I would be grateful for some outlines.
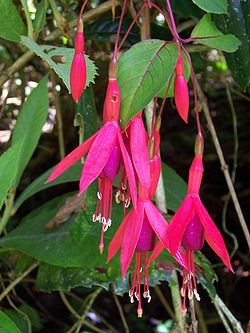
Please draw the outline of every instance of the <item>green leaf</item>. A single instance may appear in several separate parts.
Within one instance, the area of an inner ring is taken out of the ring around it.
[[[130,48],[120,59],[118,65],[118,82],[121,93],[121,111],[120,115],[123,127],[125,127],[129,120],[142,110],[160,91],[163,85],[167,82],[173,71],[177,60],[177,47],[175,43],[170,43],[165,45],[165,42],[160,40],[148,40],[139,43]]]
[[[16,176],[17,166],[17,162],[19,154],[21,148],[21,144],[17,143],[8,149],[5,153],[1,155],[0,160],[0,182],[1,186],[0,195],[0,210],[2,206],[2,205],[8,194],[8,192],[13,185]]]
[[[81,162],[76,162],[72,167],[67,170],[55,180],[46,184],[45,183],[52,171],[54,167],[48,170],[39,177],[37,178],[28,186],[25,189],[20,195],[15,202],[14,207],[14,211],[17,211],[22,204],[28,199],[35,194],[48,188],[65,183],[70,182],[74,182],[79,181],[82,169],[82,165]]]
[[[175,211],[178,209],[184,198],[187,192],[187,183],[171,168],[164,163],[162,163],[162,172],[166,196],[167,206],[169,210]]]
[[[94,91],[92,85],[91,85],[85,89],[78,102],[76,106],[76,116],[75,120],[77,121],[77,117],[81,116],[80,117],[80,122],[76,124],[76,125],[80,126],[80,130],[84,129],[83,130],[83,137],[84,141],[86,140],[96,132],[97,132],[98,128],[98,117],[95,102],[95,98]]]
[[[73,215],[68,221],[55,230],[49,230],[44,226],[55,216],[59,209],[64,203],[66,198],[61,196],[49,202],[35,210],[22,219],[19,226],[0,240],[0,246],[15,249],[48,264],[65,267],[82,267],[86,268],[99,267],[109,267],[106,265],[107,249],[107,245],[102,256],[99,253],[99,241],[101,229],[99,223],[92,223],[92,215],[95,209],[93,205],[83,212],[77,215]],[[113,211],[114,211],[113,226],[105,233],[106,245],[110,241],[114,234],[116,227],[121,223],[123,211],[122,208],[114,204]],[[75,227],[78,228],[81,223],[82,233],[76,244],[72,239],[70,233],[70,229],[73,223],[79,224]]]
[[[107,290],[109,289],[109,284],[115,281],[115,278],[117,278],[121,275],[118,269],[114,277],[114,270],[111,270],[111,273],[107,270],[95,268],[83,269],[85,268],[63,268],[42,263],[39,265],[39,269],[36,282],[37,286],[40,290],[51,291],[62,290],[66,291],[79,286],[90,288],[94,286],[99,286]]]
[[[48,6],[48,0],[43,0],[38,4],[37,8],[34,22],[33,24],[35,32],[39,33],[43,29],[46,22],[46,14]]]
[[[199,19],[204,15],[204,11],[202,10],[193,3],[192,0],[170,0],[173,12],[178,14],[185,18],[192,17]],[[166,9],[166,6],[165,1],[163,1],[163,7],[164,5]]]
[[[188,64],[188,60],[184,52],[182,52],[182,56],[184,64],[184,73],[187,83],[189,80],[191,72],[189,62]],[[164,85],[158,94],[158,97],[163,98],[165,97],[166,91],[167,90],[170,78],[169,79]],[[175,77],[173,76],[171,80],[170,86],[168,92],[168,97],[173,97],[174,95],[174,81]]]
[[[18,42],[20,41],[20,36],[26,34],[26,28],[15,6],[12,1],[13,0],[0,0],[0,10],[1,14],[0,27],[0,37],[11,41]]]
[[[195,264],[199,266],[202,270],[203,271],[198,271],[196,275],[197,279],[198,282],[202,285],[204,289],[206,289],[209,294],[212,298],[214,298],[216,294],[216,290],[214,286],[214,282],[219,280],[218,279],[216,273],[215,273],[209,260],[199,251],[198,250],[195,254]]]
[[[0,311],[0,331],[3,333],[22,333],[17,327],[14,323],[4,312]]]
[[[22,43],[31,50],[33,51],[40,57],[48,63],[50,67],[54,69],[58,76],[62,79],[68,90],[70,93],[70,70],[72,61],[74,54],[74,49],[72,48],[55,47],[51,45],[39,45],[34,41],[28,37],[22,36],[21,39]],[[89,58],[86,54],[85,56],[87,71],[86,86],[88,86],[91,82],[94,83],[94,79],[97,73],[94,63]],[[53,60],[53,57],[59,57],[63,63],[58,63]]]
[[[227,13],[227,0],[192,0],[195,4],[205,11],[209,13],[213,13],[220,14]]]
[[[197,41],[202,44],[227,52],[235,52],[241,44],[238,38],[231,34],[225,34],[227,35],[222,34],[222,32],[217,29],[211,18],[211,14],[206,14],[199,22],[196,26],[192,32],[191,37],[196,38],[198,38]],[[202,37],[206,37],[207,38],[202,38]]]
[[[223,33],[232,33],[241,41],[241,45],[235,53],[231,54],[225,54],[226,61],[232,73],[235,80],[243,90],[250,84],[250,56],[249,58],[250,50],[250,1],[243,1],[233,0],[228,2],[228,15],[214,15],[213,20]]]
[[[42,128],[47,118],[49,104],[48,103],[47,76],[45,76],[38,85],[32,92],[29,96],[26,101],[23,105],[21,110],[18,116],[17,122],[13,132],[12,145],[19,144],[21,141],[21,148],[19,152],[19,158],[16,165],[17,173],[16,171],[15,186],[18,185],[20,178],[36,147],[38,143],[41,134]]]

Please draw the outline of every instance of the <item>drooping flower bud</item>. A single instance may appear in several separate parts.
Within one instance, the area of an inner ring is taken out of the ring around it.
[[[187,83],[184,74],[184,64],[181,55],[179,55],[175,69],[176,77],[175,76],[174,87],[174,97],[177,110],[182,119],[187,123],[188,121],[189,99],[189,96]]]
[[[84,40],[83,25],[82,20],[80,17],[78,20],[77,31],[75,39],[75,52],[73,60],[71,65],[70,76],[70,83],[71,93],[73,98],[77,103],[81,96],[85,87],[86,81],[86,62],[84,56]]]

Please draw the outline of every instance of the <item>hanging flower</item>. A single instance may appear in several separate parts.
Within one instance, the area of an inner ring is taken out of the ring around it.
[[[225,244],[221,235],[215,224],[209,215],[202,203],[199,194],[203,172],[203,165],[202,161],[203,151],[203,138],[201,134],[199,134],[196,139],[195,150],[195,157],[192,163],[189,171],[188,188],[188,192],[184,200],[172,219],[169,225],[167,234],[168,242],[167,247],[173,256],[175,256],[178,250],[180,245],[182,245],[185,251],[187,267],[183,269],[183,282],[181,290],[181,294],[184,298],[182,308],[183,315],[186,315],[186,293],[189,299],[192,299],[194,294],[197,300],[200,300],[196,285],[194,261],[194,252],[202,248],[205,240],[213,250],[221,259],[223,263],[227,266],[229,270],[233,271]],[[150,259],[150,262],[157,257],[164,247],[165,245],[158,243]]]
[[[104,108],[105,124],[99,131],[74,150],[68,155],[55,167],[47,181],[48,182],[52,181],[60,175],[88,152],[88,154],[83,166],[83,170],[80,179],[80,194],[85,191],[94,180],[98,178],[98,191],[97,196],[98,200],[95,213],[93,215],[93,222],[98,221],[103,224],[100,243],[100,252],[102,253],[104,246],[104,233],[111,225],[112,203],[112,184],[119,170],[121,159],[123,164],[126,174],[133,204],[136,207],[137,200],[136,185],[134,173],[132,164],[124,143],[118,121],[120,108],[120,93],[114,74],[114,70],[116,70],[116,64],[111,63],[110,77],[108,85]]]
[[[71,93],[73,98],[77,103],[81,96],[85,87],[86,83],[86,62],[84,56],[84,41],[83,24],[82,19],[83,18],[79,17],[77,25],[77,31],[75,39],[75,52],[71,66],[70,73],[70,83]]]
[[[182,119],[187,123],[188,121],[189,99],[189,96],[187,83],[184,74],[184,65],[183,60],[181,54],[179,54],[177,62],[175,69],[175,73],[176,75],[174,83],[174,97],[177,110]]]
[[[147,192],[139,179],[137,209],[132,208],[129,213],[125,217],[109,245],[108,250],[108,258],[107,262],[109,262],[121,247],[120,263],[121,262],[122,279],[124,277],[135,253],[136,256],[133,276],[129,294],[132,304],[135,296],[138,302],[138,310],[137,308],[138,317],[142,317],[141,288],[143,265],[144,263],[144,290],[143,295],[150,303],[151,298],[149,289],[148,276],[148,253],[154,249],[156,237],[167,247],[167,229],[168,225],[165,219],[151,201],[159,179],[160,171],[160,159],[157,151],[157,156],[150,160],[144,146],[147,142],[144,137],[145,131],[141,116],[135,118],[131,125],[130,132],[131,136],[130,141],[135,140],[140,148],[140,152],[132,153],[134,143],[130,143],[133,164],[138,163],[136,170],[140,167],[139,160],[146,165],[141,165],[140,178],[144,181],[144,185],[150,183]],[[181,265],[185,265],[185,260],[182,255],[178,250],[175,256]]]

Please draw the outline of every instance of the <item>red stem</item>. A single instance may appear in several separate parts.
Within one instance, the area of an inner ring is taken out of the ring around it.
[[[120,43],[120,44],[117,51],[119,52],[126,39],[128,35],[135,23],[138,18],[141,14],[145,6],[145,3],[144,3],[136,15],[130,26],[127,31],[122,40]]]
[[[83,13],[85,7],[88,1],[89,0],[85,0],[81,8],[81,10],[79,16],[81,17]]]
[[[170,2],[171,1],[167,0],[166,1],[167,6],[170,19],[173,31],[174,38],[175,38],[177,42],[178,40],[179,42],[180,38],[178,34],[174,18],[172,11],[171,4],[170,6]]]
[[[184,47],[182,47],[182,49],[186,56],[188,60],[189,66],[190,64],[191,75],[192,85],[193,83],[194,95],[195,107],[196,119],[198,134],[202,135],[201,128],[200,120],[199,116],[198,103],[197,92],[195,78],[195,74],[192,63],[189,53],[186,51]]]
[[[118,49],[118,44],[119,38],[122,22],[124,16],[126,5],[127,0],[124,0],[123,6],[122,8],[122,12],[120,18],[117,32],[116,37],[115,44],[114,53],[114,57],[115,61],[117,59]]]

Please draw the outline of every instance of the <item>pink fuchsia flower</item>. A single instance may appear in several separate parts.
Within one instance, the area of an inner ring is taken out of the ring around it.
[[[84,42],[83,23],[81,17],[79,17],[77,27],[77,31],[75,39],[75,52],[71,66],[70,73],[70,83],[71,93],[73,98],[77,103],[81,96],[85,87],[86,83],[86,62],[84,56]]]
[[[195,276],[194,257],[194,252],[202,248],[205,240],[213,250],[221,259],[223,263],[227,266],[229,270],[233,271],[225,244],[221,235],[218,229],[206,210],[201,201],[199,194],[202,179],[203,171],[202,154],[203,156],[203,137],[199,134],[196,139],[195,150],[195,157],[192,163],[189,171],[188,188],[188,192],[184,200],[179,208],[170,222],[167,234],[168,239],[168,243],[167,247],[173,256],[175,256],[178,250],[180,245],[182,245],[185,251],[187,267],[183,271],[183,284],[181,289],[181,293],[184,298],[182,308],[183,316],[186,312],[186,293],[189,299],[192,299],[194,294],[198,301],[200,298],[197,289]],[[162,244],[158,244],[152,256],[156,258],[164,247]]]
[[[183,60],[181,54],[179,54],[177,62],[175,69],[175,73],[176,75],[174,83],[174,97],[177,110],[182,119],[187,123],[188,121],[189,99],[189,96],[187,83],[184,74],[184,65]]]
[[[160,239],[163,244],[167,245],[167,229],[168,225],[165,219],[151,201],[159,179],[160,171],[160,159],[158,153],[149,161],[149,156],[145,151],[143,145],[147,145],[147,139],[142,145],[142,140],[139,144],[141,150],[139,158],[136,154],[136,162],[141,158],[141,163],[145,163],[141,171],[140,179],[144,180],[144,184],[150,183],[147,192],[139,179],[137,209],[132,208],[121,224],[109,245],[108,252],[108,263],[121,248],[120,260],[121,264],[122,278],[124,278],[134,255],[136,256],[134,269],[131,286],[129,294],[132,304],[135,296],[138,302],[138,310],[137,308],[138,317],[141,317],[143,312],[141,301],[141,288],[143,264],[144,264],[144,288],[143,295],[150,303],[151,298],[149,289],[148,276],[148,266],[149,268],[148,253],[154,249],[156,237]],[[135,118],[131,125],[129,133],[132,134],[129,140],[137,140],[137,134],[140,133],[144,135],[145,131],[141,116]],[[178,252],[176,256],[183,266],[185,263],[182,254]],[[133,163],[134,163],[135,155],[131,153]],[[130,144],[132,150],[135,144]],[[149,175],[146,173],[149,166]]]
[[[120,106],[120,94],[116,80],[112,78],[109,82],[105,102],[108,106],[106,110],[106,121],[103,127],[95,134],[65,157],[55,168],[46,182],[52,181],[60,175],[88,152],[88,154],[83,166],[83,170],[80,179],[80,194],[85,191],[94,180],[98,178],[98,191],[97,196],[98,200],[95,213],[93,215],[93,222],[99,221],[102,225],[102,229],[100,245],[100,252],[102,253],[104,246],[104,233],[111,225],[112,203],[112,184],[119,170],[121,159],[127,176],[127,177],[133,204],[136,208],[137,200],[137,195],[135,178],[132,164],[124,143],[118,121]]]

